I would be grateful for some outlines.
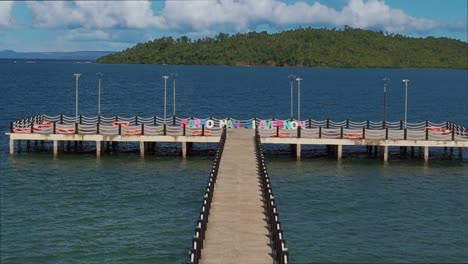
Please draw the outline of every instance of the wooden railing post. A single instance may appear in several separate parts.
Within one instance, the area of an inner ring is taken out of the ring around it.
[[[54,120],[53,125],[53,134],[56,134],[56,123]]]
[[[144,135],[145,133],[144,129],[145,129],[144,123],[141,123],[141,135]]]
[[[96,125],[96,134],[99,135],[100,133],[100,125],[99,121]]]
[[[323,138],[322,137],[322,128],[323,127],[319,126],[319,139]]]
[[[367,129],[371,128],[370,127],[370,122],[371,121],[367,120]]]
[[[167,134],[167,128],[165,123],[163,126],[163,135],[166,136]]]
[[[429,140],[429,129],[426,128],[425,135],[425,140]]]
[[[79,128],[78,123],[75,123],[75,134],[78,134],[78,130]]]
[[[389,131],[388,127],[386,128],[385,129],[385,139],[388,140]]]
[[[63,114],[61,114],[60,117],[60,124],[63,124]]]
[[[120,129],[122,128],[121,123],[119,123],[118,130],[118,135],[121,135],[122,130]]]
[[[366,138],[366,134],[365,133],[366,129],[364,126],[362,129],[362,139],[365,139]]]
[[[312,123],[312,119],[310,117],[309,120],[309,126],[308,127],[309,129],[312,128],[311,121]]]
[[[202,125],[202,134],[200,135],[204,136],[205,134],[205,125]]]
[[[301,138],[301,126],[298,126],[297,131],[297,138]]]
[[[343,139],[343,127],[340,127],[340,139]]]
[[[407,128],[405,128],[404,131],[404,140],[407,140]]]
[[[183,136],[186,136],[186,126],[184,123],[183,128]]]
[[[329,126],[330,120],[331,119],[327,118],[326,123],[326,127],[328,130]]]

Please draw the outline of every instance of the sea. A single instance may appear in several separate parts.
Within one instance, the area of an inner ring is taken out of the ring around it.
[[[92,151],[61,153],[54,160],[50,151],[15,153],[14,157],[9,157],[7,132],[11,121],[39,114],[74,116],[76,84],[74,73],[81,73],[78,84],[79,115],[96,116],[98,109],[98,72],[103,73],[101,84],[101,115],[106,116],[164,116],[165,86],[167,114],[172,117],[175,73],[176,115],[182,117],[249,119],[253,117],[287,119],[291,112],[289,75],[300,76],[300,115],[302,119],[363,120],[379,121],[383,119],[384,77],[389,78],[385,105],[388,121],[402,121],[405,110],[405,87],[402,79],[409,79],[407,102],[408,122],[432,121],[437,122],[451,121],[468,126],[468,71],[440,69],[359,69],[144,65],[113,65],[66,61],[26,61],[0,60],[0,263],[185,263],[212,161],[212,150],[200,151],[184,160],[179,155],[159,153],[140,158],[137,150],[105,154],[98,160]],[[266,158],[291,263],[419,263],[468,262],[468,149],[461,158],[443,149],[431,149],[429,162],[401,154],[398,149],[391,149],[389,162],[385,163],[360,148],[344,148],[342,162],[327,156],[324,148],[305,148],[301,162],[289,156],[287,147],[265,146]],[[294,81],[293,116],[298,114],[298,83]],[[163,74],[171,75],[165,85]]]

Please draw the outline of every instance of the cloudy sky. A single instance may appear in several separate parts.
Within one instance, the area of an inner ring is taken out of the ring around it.
[[[0,0],[0,50],[9,49],[20,51],[67,51],[90,50],[121,50],[142,42],[165,36],[177,37],[183,35],[195,38],[215,35],[220,32],[230,33],[254,31],[266,31],[271,33],[299,27],[330,28],[340,28],[347,25],[352,27],[384,31],[418,37],[433,36],[454,38],[467,42],[467,0],[211,0],[107,1],[6,1]]]

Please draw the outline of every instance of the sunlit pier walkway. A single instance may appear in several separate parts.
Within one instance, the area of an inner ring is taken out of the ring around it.
[[[450,148],[451,153],[458,147],[458,157],[463,157],[463,148],[468,147],[468,130],[465,126],[451,122],[435,123],[428,121],[406,124],[402,121],[392,122],[355,121],[347,120],[336,122],[328,119],[320,121],[310,119],[301,121],[291,120],[259,119],[255,118],[246,120],[206,118],[182,118],[172,117],[165,120],[158,117],[121,117],[117,116],[109,117],[98,116],[94,117],[79,116],[75,117],[40,115],[20,120],[12,121],[8,135],[10,139],[10,155],[15,154],[15,140],[19,152],[22,148],[22,142],[26,142],[28,147],[31,141],[51,141],[54,156],[58,155],[59,143],[70,142],[95,142],[97,157],[101,155],[105,143],[132,142],[139,142],[140,154],[144,156],[146,148],[152,148],[156,142],[169,142],[181,144],[182,156],[186,157],[192,143],[218,143],[224,126],[228,128],[239,128],[258,129],[263,144],[289,144],[299,160],[302,154],[301,145],[323,145],[340,160],[343,155],[343,148],[347,146],[364,146],[369,149],[380,152],[382,160],[388,160],[388,147],[400,147],[405,150],[410,147],[412,155],[416,150],[423,155],[425,160],[429,160],[429,148],[436,147]]]
[[[215,186],[208,227],[202,252],[201,263],[250,263],[254,264],[273,263],[271,255],[272,250],[269,245],[270,241],[264,212],[261,189],[258,175],[254,141],[254,130],[242,129],[229,129],[226,141]]]

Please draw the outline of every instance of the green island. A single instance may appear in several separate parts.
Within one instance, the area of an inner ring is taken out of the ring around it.
[[[390,34],[379,31],[374,31],[345,27],[341,29],[324,29],[302,28],[271,34],[264,32],[252,32],[232,35],[221,33],[212,38],[207,37],[202,39],[192,40],[185,36],[174,39],[170,37],[164,37],[144,43],[140,43],[123,51],[104,56],[98,59],[98,63],[153,64],[194,65],[272,66],[326,67],[387,68],[445,68],[468,69],[468,43],[454,39],[429,37],[423,38],[414,38],[396,34]]]

